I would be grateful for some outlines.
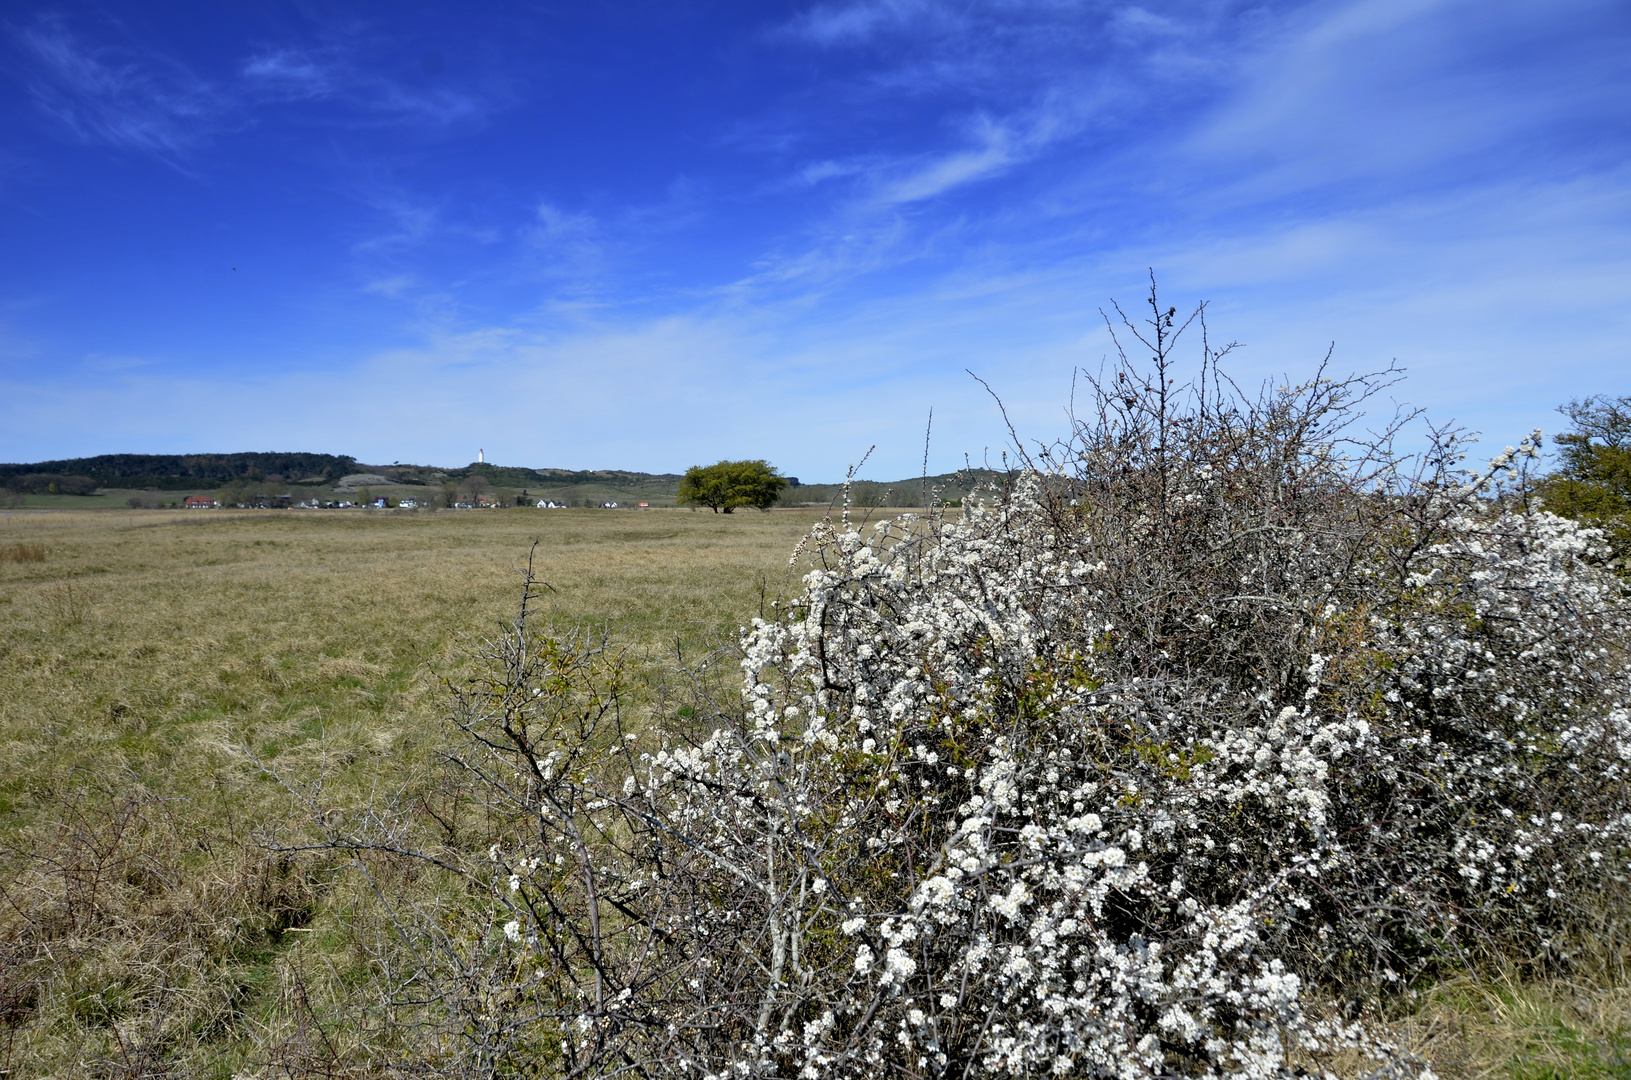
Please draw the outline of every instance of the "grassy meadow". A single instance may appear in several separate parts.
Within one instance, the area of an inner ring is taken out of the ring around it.
[[[123,489],[101,489],[91,495],[75,495],[31,493],[14,496],[22,510],[82,511],[93,510],[128,510],[131,498],[161,500],[166,504],[172,502],[179,504],[189,495],[213,496],[216,489],[200,489],[169,492],[148,492]],[[0,516],[8,512],[4,509],[0,509]]]
[[[629,651],[635,680],[658,681],[678,645],[693,657],[731,636],[765,599],[794,589],[787,555],[819,513],[512,511],[490,513],[101,511],[0,513],[0,1050],[0,1072],[9,1077],[372,1075],[367,1032],[346,1027],[341,1006],[367,987],[370,955],[356,928],[368,901],[332,860],[295,858],[266,848],[257,838],[305,813],[267,770],[298,781],[324,775],[335,799],[363,801],[423,771],[438,744],[443,697],[435,676],[457,671],[470,642],[513,614],[521,569],[535,540],[537,573],[554,588],[547,606],[558,624],[605,626]],[[1606,982],[1597,987],[1456,984],[1432,992],[1398,1030],[1448,1077],[1631,1077],[1631,999]]]
[[[511,510],[493,513],[236,512],[123,511],[0,514],[0,835],[5,907],[0,918],[0,1068],[14,1076],[89,1072],[139,1076],[159,1063],[182,1074],[230,1075],[256,1060],[255,1026],[274,1026],[289,963],[340,943],[316,934],[330,913],[312,871],[257,847],[255,831],[300,814],[255,760],[297,777],[337,767],[337,783],[362,792],[412,770],[435,740],[442,701],[434,674],[454,670],[468,643],[514,613],[520,570],[537,540],[536,571],[554,588],[548,608],[559,624],[605,626],[630,650],[637,679],[681,646],[698,651],[718,642],[789,582],[787,556],[814,515]]]

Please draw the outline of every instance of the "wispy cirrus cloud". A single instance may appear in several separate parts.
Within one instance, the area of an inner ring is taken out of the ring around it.
[[[983,391],[955,401],[967,365],[992,379],[1029,432],[1056,421],[1072,364],[1094,364],[1107,346],[1093,310],[1106,296],[1135,299],[1152,264],[1177,302],[1212,298],[1218,329],[1252,344],[1235,357],[1247,381],[1314,362],[1333,337],[1344,368],[1401,361],[1415,370],[1409,396],[1494,432],[1526,431],[1559,400],[1622,383],[1631,124],[1621,105],[1631,81],[1631,9],[1616,0],[856,0],[811,0],[793,17],[705,5],[675,18],[694,38],[583,13],[483,22],[378,5],[366,25],[292,15],[270,39],[257,17],[233,39],[199,33],[180,70],[100,24],[53,22],[72,55],[25,47],[15,73],[60,93],[81,137],[196,162],[216,135],[223,162],[254,165],[265,221],[238,212],[249,189],[221,189],[207,218],[190,189],[174,219],[199,222],[198,262],[254,233],[266,254],[303,251],[281,307],[243,317],[241,372],[284,371],[300,356],[332,356],[338,376],[385,388],[365,439],[352,410],[300,416],[300,438],[358,438],[358,453],[436,459],[510,430],[515,461],[664,467],[750,451],[817,478],[840,475],[849,456],[934,403],[937,439],[980,456]],[[65,380],[50,420],[22,390],[0,397],[0,442],[12,421],[46,440],[156,444],[175,424],[166,400],[190,400],[171,370],[222,371],[219,311],[265,281],[234,279],[197,296],[201,342],[185,364],[164,359],[121,376],[153,388],[149,412],[112,393],[92,409]],[[294,413],[267,413],[252,430],[224,405],[244,396],[238,385],[215,388],[221,438],[283,442]],[[884,475],[916,473],[922,429],[879,454]],[[159,132],[101,133],[96,103],[112,101]],[[71,354],[140,355],[110,322]],[[495,387],[493,407],[451,418],[436,400]],[[289,346],[295,311],[321,311],[310,348]],[[293,398],[336,377],[302,368],[285,379]],[[12,368],[44,373],[66,349],[47,345]],[[154,358],[170,355],[168,324],[147,334]],[[628,407],[574,409],[639,387]],[[0,356],[23,355],[0,326]],[[224,109],[191,122],[188,107]]]
[[[780,24],[771,36],[774,41],[873,58],[863,81],[876,93],[985,98],[989,103],[1035,96],[1039,88],[1106,78],[1124,83],[1127,88],[1157,89],[1149,83],[1194,76],[1256,29],[1273,8],[1295,7],[1301,0],[1272,0],[1266,5],[1229,0],[1177,0],[1156,10],[1115,0],[1012,0],[980,5],[928,0],[853,0],[847,3],[818,3]]]
[[[874,273],[898,260],[918,261],[947,228],[975,236],[984,221],[1034,225],[1055,193],[1081,183],[1105,167],[1081,160],[1088,147],[1113,141],[1120,156],[1140,141],[1172,138],[1173,115],[1227,86],[1236,69],[1226,58],[1257,31],[1252,17],[1232,18],[1238,5],[1222,2],[1180,3],[1157,13],[1133,4],[1011,0],[995,5],[956,5],[925,0],[861,0],[813,6],[779,26],[772,39],[788,47],[843,52],[860,59],[855,73],[820,99],[857,115],[897,115],[902,119],[856,154],[834,153],[832,143],[848,141],[844,129],[828,130],[823,117],[791,112],[784,122],[795,134],[778,139],[760,128],[755,133],[766,152],[786,156],[786,148],[808,149],[809,158],[788,163],[788,185],[810,188],[835,181],[825,220],[810,221],[810,248],[768,256],[760,271],[779,281],[850,272]],[[1142,163],[1122,177],[1143,183],[1150,170]],[[1027,189],[1022,201],[1010,194],[1016,185]],[[944,214],[973,216],[948,222]]]
[[[994,177],[1048,152],[1055,144],[1080,132],[1086,123],[1084,101],[1049,94],[1039,104],[997,117],[978,111],[955,126],[963,133],[962,145],[877,170],[876,201],[893,205],[932,199],[967,184]]]
[[[800,244],[791,244],[764,255],[750,276],[733,284],[733,289],[751,289],[758,285],[828,288],[856,278],[932,257],[978,229],[954,207],[980,187],[1026,169],[1083,126],[1075,105],[1055,99],[1000,117],[979,112],[944,125],[955,132],[956,143],[926,151],[894,155],[874,154],[847,160],[824,159],[804,165],[790,182],[810,188],[833,180],[845,180],[844,193],[825,215],[811,221]],[[954,204],[948,221],[938,203]]]
[[[886,204],[911,203],[933,198],[962,185],[999,173],[1014,164],[1019,152],[1013,133],[1005,126],[980,116],[976,122],[974,146],[934,156],[931,160],[909,170],[906,174],[882,184],[877,194],[880,201]]]
[[[358,41],[378,43],[376,37],[352,26],[342,31],[330,28],[318,44],[277,44],[257,50],[241,65],[242,91],[261,101],[326,101],[341,108],[343,122],[423,122],[442,127],[480,120],[492,104],[464,85],[441,81],[416,85],[383,73],[386,63]],[[439,59],[422,57],[420,67],[441,70]]]
[[[283,43],[256,48],[238,66],[234,77],[207,79],[169,54],[136,44],[120,25],[101,26],[99,35],[71,26],[65,16],[51,13],[10,31],[19,61],[15,70],[38,109],[81,140],[154,155],[176,166],[221,133],[245,128],[258,121],[257,112],[280,106],[321,102],[328,107],[314,122],[333,125],[427,124],[438,129],[481,121],[493,105],[486,95],[447,79],[417,85],[385,73],[386,62],[337,44]]]
[[[391,191],[366,197],[366,201],[385,219],[386,227],[356,242],[352,249],[359,254],[390,255],[415,247],[435,234],[448,228],[440,207],[434,203],[399,191]]]
[[[36,105],[83,140],[149,153],[176,165],[184,154],[226,124],[237,109],[230,95],[168,56],[130,46],[93,46],[84,44],[58,16],[46,16],[15,32],[15,40],[26,61],[23,77]]]
[[[927,153],[891,158],[875,156],[844,161],[827,159],[811,162],[798,169],[793,178],[795,184],[813,187],[835,179],[853,179],[855,195],[849,209],[884,209],[935,198],[959,187],[1000,173],[1023,158],[1033,141],[1004,123],[986,116],[975,116],[968,121],[969,136],[963,145]]]
[[[263,50],[251,56],[242,66],[241,74],[259,96],[287,100],[306,100],[329,97],[336,89],[335,64],[321,60],[308,51],[290,47],[277,47]]]
[[[1107,20],[1107,26],[1121,42],[1128,44],[1140,44],[1155,40],[1185,37],[1187,28],[1182,20],[1134,5],[1115,8]]]
[[[1213,174],[1229,173],[1234,196],[1263,198],[1357,183],[1388,188],[1488,183],[1497,178],[1605,164],[1622,155],[1631,132],[1620,91],[1631,77],[1631,12],[1622,5],[1596,0],[1490,5],[1470,0],[1381,0],[1315,7],[1253,44],[1229,79],[1229,92],[1178,147],[1186,158],[1210,162]]]
[[[420,284],[417,278],[409,274],[396,274],[367,282],[362,287],[363,292],[393,300],[403,296],[416,289]]]
[[[570,212],[550,202],[540,202],[536,208],[534,219],[523,228],[523,238],[531,247],[558,259],[580,261],[598,253],[600,246],[600,224],[593,215],[581,212]]]
[[[900,110],[904,91],[937,110],[850,156],[813,140],[809,159],[789,165],[789,182],[807,187],[844,180],[824,219],[810,222],[807,250],[785,245],[771,260],[781,281],[825,270],[865,273],[921,257],[931,233],[953,227],[1009,250],[1022,249],[1040,227],[1065,236],[1093,231],[1077,207],[1096,204],[1123,216],[1119,231],[1142,226],[1145,208],[1159,205],[1169,226],[1209,232],[1218,217],[1320,220],[1326,205],[1347,207],[1420,189],[1454,190],[1518,176],[1560,175],[1614,165],[1631,141],[1631,124],[1617,102],[1631,75],[1631,13],[1611,0],[1567,0],[1491,6],[1467,0],[1377,0],[1247,5],[1225,0],[1146,7],[1120,3],[1063,4],[1018,0],[982,8],[897,0],[814,5],[779,28],[782,41],[825,50],[866,50],[887,41],[843,88],[847,109]]]
[[[578,300],[601,291],[606,287],[614,257],[612,249],[621,242],[609,235],[606,225],[593,214],[582,211],[570,211],[550,201],[537,202],[532,219],[523,224],[519,232],[521,250],[518,261],[532,275],[553,281],[569,295]]]
[[[956,19],[947,7],[924,0],[859,0],[859,2],[819,4],[796,16],[779,29],[782,35],[824,46],[867,44],[878,34],[925,20],[948,22]]]
[[[797,171],[795,178],[797,183],[808,186],[815,186],[830,180],[854,176],[864,171],[864,166],[855,162],[847,162],[825,159],[806,164]]]

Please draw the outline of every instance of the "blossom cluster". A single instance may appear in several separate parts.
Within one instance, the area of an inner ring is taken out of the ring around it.
[[[789,826],[807,830],[809,871],[839,883],[822,901],[853,955],[831,1022],[806,1026],[804,1074],[866,1073],[893,1059],[932,1075],[953,1065],[1006,1074],[1143,1075],[1183,1060],[1202,1074],[1279,1075],[1292,1048],[1331,1046],[1332,1033],[1302,1016],[1303,983],[1352,971],[1400,982],[1484,946],[1556,949],[1574,911],[1627,869],[1625,767],[1631,749],[1620,586],[1582,561],[1594,538],[1567,520],[1464,503],[1442,516],[1439,542],[1419,546],[1385,607],[1378,587],[1301,598],[1299,666],[1275,681],[1171,673],[1118,662],[1126,627],[1094,594],[1118,586],[1087,534],[1058,529],[1040,476],[1030,476],[997,508],[942,527],[931,543],[911,539],[912,521],[826,538],[831,565],[812,573],[792,619],[755,625],[744,649],[754,737],[781,755],[778,784],[796,777],[809,787],[787,810]],[[1394,569],[1380,559],[1349,572],[1379,581]],[[834,826],[855,838],[835,846]]]
[[[508,759],[527,793],[531,836],[496,854],[509,945],[570,979],[555,1019],[568,1072],[617,1071],[631,1062],[693,1076],[1291,1076],[1339,1047],[1366,1050],[1384,1071],[1408,1068],[1384,1043],[1309,1006],[1310,995],[1360,1002],[1497,954],[1566,966],[1578,936],[1631,871],[1631,617],[1620,582],[1594,564],[1595,533],[1506,496],[1495,486],[1536,444],[1505,453],[1480,477],[1456,474],[1453,443],[1427,472],[1405,475],[1396,457],[1347,455],[1326,419],[1344,404],[1328,384],[1311,384],[1232,411],[1208,408],[1146,424],[1136,408],[962,513],[819,525],[800,550],[816,564],[786,610],[743,631],[741,708],[719,707],[706,730],[552,745],[522,724]]]

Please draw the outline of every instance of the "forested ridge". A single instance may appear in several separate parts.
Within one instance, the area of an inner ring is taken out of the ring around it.
[[[175,490],[209,487],[237,480],[266,480],[274,477],[291,482],[309,481],[330,482],[356,470],[356,459],[350,456],[300,452],[241,452],[176,455],[126,453],[21,464],[0,464],[0,479],[6,480],[40,474],[92,478],[100,487]]]

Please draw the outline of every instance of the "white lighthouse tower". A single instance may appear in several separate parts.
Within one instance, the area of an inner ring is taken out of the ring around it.
[[[484,449],[478,447],[478,463],[485,463],[484,453]]]

